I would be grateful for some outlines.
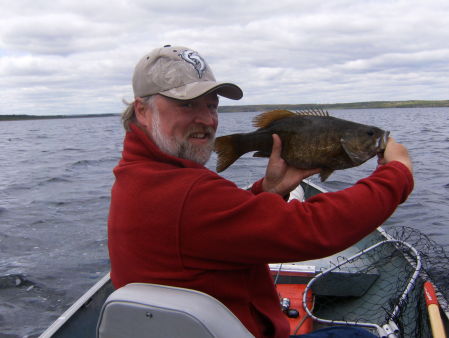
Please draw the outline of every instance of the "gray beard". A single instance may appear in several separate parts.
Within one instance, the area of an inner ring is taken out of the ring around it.
[[[152,130],[151,136],[153,140],[162,152],[180,158],[185,159],[204,165],[209,159],[213,150],[214,146],[215,133],[213,129],[209,127],[204,127],[203,129],[207,128],[207,132],[214,136],[213,137],[208,144],[200,146],[193,145],[186,140],[179,141],[174,137],[167,137],[161,133],[159,113],[158,111],[153,109]],[[191,131],[187,131],[187,135],[191,133]]]

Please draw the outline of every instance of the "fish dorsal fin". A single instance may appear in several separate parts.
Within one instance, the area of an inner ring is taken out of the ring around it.
[[[274,111],[270,111],[257,115],[253,120],[253,126],[258,128],[262,128],[266,127],[272,123],[274,121],[288,117],[294,116],[295,114],[294,112],[287,110],[272,110]]]
[[[294,113],[298,115],[309,116],[330,116],[328,112],[327,111],[320,108],[311,108],[310,109],[300,110],[302,111],[297,111]]]

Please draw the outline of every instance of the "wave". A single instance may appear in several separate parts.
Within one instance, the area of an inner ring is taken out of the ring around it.
[[[61,177],[53,177],[48,179],[41,183],[58,183],[62,182],[64,183],[68,182],[72,182],[72,180],[67,178]]]
[[[106,156],[108,157],[104,157],[96,159],[87,159],[79,160],[71,164],[71,168],[94,166],[106,163],[116,163],[119,159],[119,157],[115,156]]]
[[[83,152],[84,150],[80,148],[65,148],[61,150],[64,151],[72,151]]]
[[[8,143],[9,142],[12,142],[15,141],[13,142],[22,141],[24,140],[23,138],[15,137],[10,137],[12,138],[7,138]]]
[[[37,187],[43,187],[50,184],[67,183],[71,183],[74,181],[70,179],[65,177],[60,176],[56,176],[54,177],[48,178],[34,185]]]
[[[79,160],[73,163],[72,163],[71,167],[86,166],[92,165],[98,163],[98,160]]]

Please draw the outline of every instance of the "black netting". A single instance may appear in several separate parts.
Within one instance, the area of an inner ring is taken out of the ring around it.
[[[350,323],[371,323],[381,326],[393,321],[393,325],[386,329],[398,327],[397,337],[431,337],[423,291],[423,284],[427,279],[432,281],[440,294],[440,302],[443,308],[448,311],[447,299],[449,295],[449,278],[445,272],[449,263],[449,257],[443,248],[415,229],[408,227],[395,227],[388,229],[387,233],[393,238],[406,243],[393,241],[377,245],[379,237],[366,245],[375,247],[350,261],[348,257],[340,257],[334,265],[335,269],[330,272],[317,277],[312,283],[311,287],[316,295],[312,312],[319,320],[332,321],[333,323],[317,323],[316,327],[331,325],[335,325],[335,320]],[[341,295],[326,295],[326,287],[322,292],[321,284],[331,288],[328,284],[334,282],[340,285]],[[416,268],[419,264],[418,260],[423,264],[417,278],[413,280]],[[345,286],[344,278],[351,278]],[[374,328],[373,333],[378,333]],[[344,276],[342,280],[339,275]]]
[[[396,226],[386,229],[388,234],[395,238],[400,239],[408,243],[418,251],[422,259],[422,264],[423,266],[421,274],[422,278],[426,280],[431,280],[438,290],[441,295],[440,304],[445,311],[449,313],[449,304],[445,301],[449,299],[449,276],[447,271],[449,266],[449,254],[443,247],[432,240],[426,235],[419,231],[410,227],[402,226]]]

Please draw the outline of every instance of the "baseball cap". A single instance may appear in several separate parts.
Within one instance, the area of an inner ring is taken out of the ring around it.
[[[211,69],[204,59],[195,51],[187,47],[167,45],[161,48],[158,48],[143,56],[136,66],[133,76],[133,88],[135,97],[141,97],[158,94],[171,98],[181,100],[190,100],[212,91],[224,97],[236,100],[240,99],[243,95],[242,91],[237,85],[230,83],[216,81]]]

